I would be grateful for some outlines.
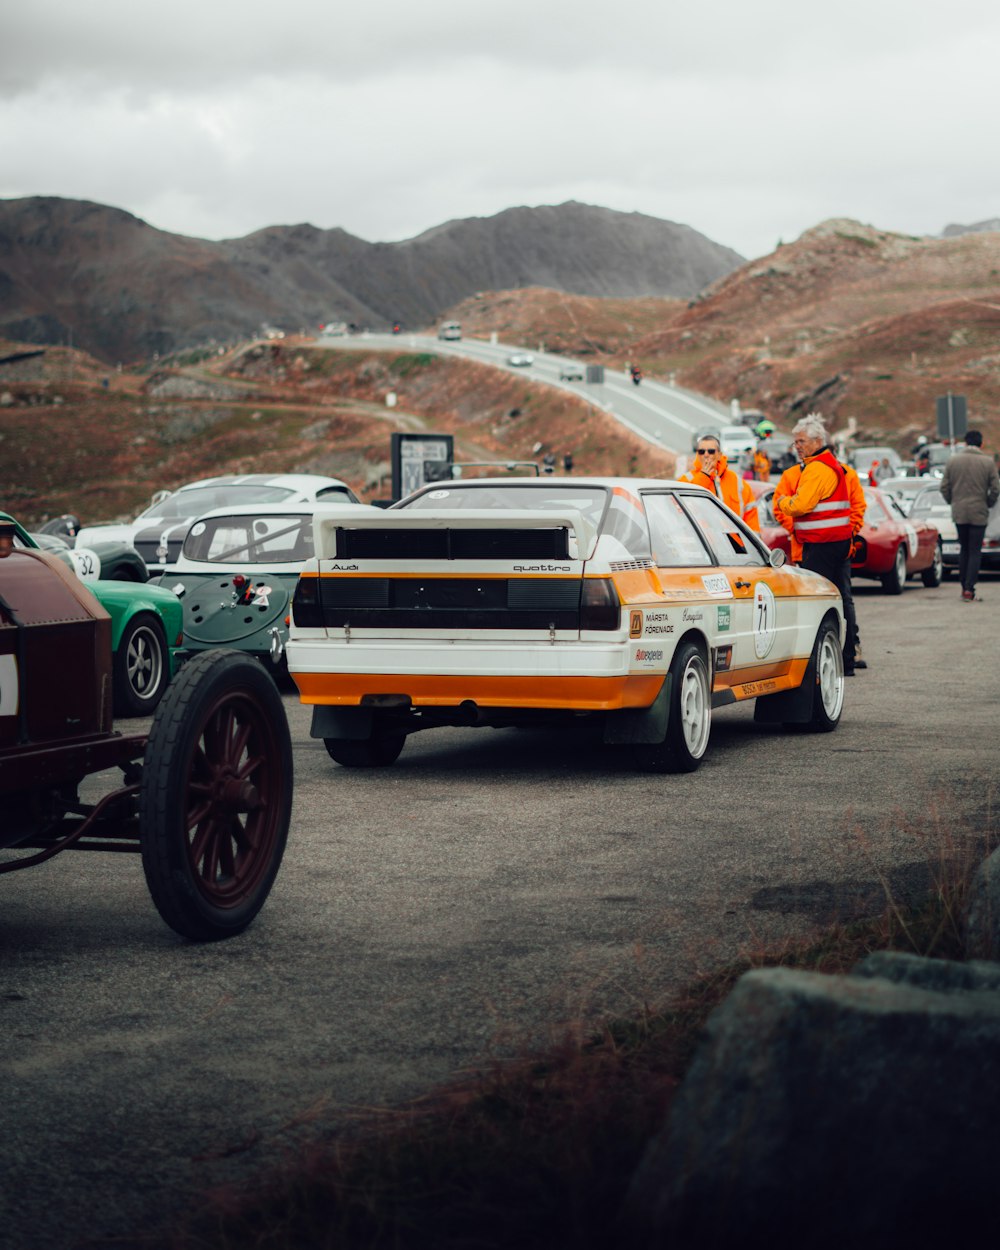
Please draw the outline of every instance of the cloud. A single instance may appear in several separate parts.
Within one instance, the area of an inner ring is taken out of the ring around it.
[[[162,228],[205,237],[232,237],[269,224],[309,221],[321,227],[341,226],[368,239],[404,238],[450,218],[494,213],[512,205],[580,200],[682,221],[752,257],[827,217],[842,214],[913,232],[939,230],[948,220],[978,220],[1000,212],[1000,187],[980,136],[993,114],[993,55],[1000,26],[994,3],[954,0],[946,14],[928,0],[828,4],[723,0],[699,9],[669,0],[584,4],[553,0],[424,0],[420,5],[393,0],[365,9],[344,0],[302,0],[282,11],[261,0],[219,6],[183,0],[154,7],[111,0],[36,0],[6,16],[0,87],[0,195],[57,194],[119,205]]]

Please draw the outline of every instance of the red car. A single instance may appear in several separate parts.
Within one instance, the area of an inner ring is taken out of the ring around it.
[[[855,557],[852,563],[852,577],[878,579],[887,593],[900,594],[907,578],[919,574],[925,586],[936,587],[941,583],[943,563],[942,545],[937,527],[920,519],[908,518],[893,498],[878,488],[864,487],[867,506],[865,522],[857,539]],[[761,535],[768,547],[781,549],[790,557],[789,535],[776,521],[771,505],[774,489],[772,483],[752,482],[751,486],[757,498]]]

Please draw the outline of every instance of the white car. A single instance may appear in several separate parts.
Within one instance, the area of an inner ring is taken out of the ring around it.
[[[602,725],[605,742],[622,744],[642,769],[693,771],[707,750],[713,708],[754,699],[757,720],[830,732],[839,722],[844,692],[842,602],[832,583],[804,569],[784,567],[784,552],[771,552],[737,516],[702,487],[654,479],[544,477],[431,483],[382,513],[319,505],[314,514],[314,557],[303,566],[294,598],[286,661],[304,704],[313,705],[312,736],[323,739],[330,757],[345,766],[370,767],[394,763],[409,733],[435,726],[543,726],[552,733],[589,719]]]
[[[559,379],[565,381],[585,381],[585,371],[583,366],[572,362],[568,362],[560,366]]]
[[[957,527],[952,517],[951,505],[944,499],[939,487],[939,479],[923,477],[916,479],[923,487],[913,497],[909,507],[900,501],[909,518],[927,522],[937,528],[940,536],[943,560],[942,577],[948,578],[952,571],[958,569],[960,550]]]
[[[154,502],[130,523],[82,527],[76,537],[76,548],[92,546],[95,542],[115,539],[132,544],[144,559],[151,577],[172,570],[192,520],[210,509],[250,503],[310,502],[320,500],[359,503],[353,491],[341,480],[314,474],[244,474],[201,479],[171,492],[163,491],[154,498]]]
[[[530,353],[524,352],[515,352],[507,357],[507,363],[512,366],[517,367],[527,367],[533,365],[534,361],[534,357]]]
[[[719,439],[722,453],[730,463],[732,467],[736,470],[740,455],[748,451],[752,455],[759,440],[753,430],[743,425],[723,426],[719,432]]]

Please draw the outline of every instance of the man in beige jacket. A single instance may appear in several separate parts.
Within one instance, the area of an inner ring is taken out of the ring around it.
[[[982,452],[982,432],[969,429],[965,437],[965,446],[956,451],[947,461],[941,484],[941,494],[950,504],[960,543],[959,569],[963,602],[976,600],[975,588],[980,566],[982,544],[990,509],[1000,496],[1000,478],[992,458]]]

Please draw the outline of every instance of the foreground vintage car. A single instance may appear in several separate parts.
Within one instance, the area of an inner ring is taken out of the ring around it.
[[[161,917],[180,934],[199,941],[226,937],[244,930],[264,904],[281,862],[290,818],[292,771],[290,737],[281,698],[266,671],[253,660],[219,650],[198,657],[184,668],[156,710],[148,736],[112,732],[111,620],[89,589],[51,555],[20,543],[12,521],[0,521],[0,876],[37,865],[66,850],[131,851],[141,854],[147,884]],[[88,776],[118,768],[121,784],[97,799],[82,798],[80,785]]]
[[[182,612],[176,596],[158,587],[129,580],[119,582],[99,579],[99,568],[86,558],[86,551],[51,553],[86,584],[110,617],[113,661],[113,702],[115,715],[122,717],[152,715],[171,679],[178,661],[177,650],[182,638]],[[10,525],[13,545],[39,551],[38,540],[7,514],[0,512],[0,523]]]
[[[555,726],[601,716],[605,742],[628,744],[640,766],[653,770],[694,770],[708,749],[712,708],[755,698],[757,719],[835,729],[843,701],[842,604],[832,584],[801,569],[786,568],[733,513],[702,488],[657,480],[548,478],[474,481],[426,487],[383,513],[318,506],[314,517],[316,556],[305,564],[296,589],[287,659],[303,703],[313,705],[312,735],[323,739],[331,757],[344,765],[385,765],[397,759],[408,733],[433,725]]]
[[[172,492],[159,492],[152,504],[129,523],[82,527],[77,536],[77,545],[93,546],[94,542],[116,540],[132,544],[143,558],[152,576],[173,568],[191,522],[200,515],[212,509],[262,503],[313,501],[320,499],[339,502],[357,502],[356,496],[342,480],[315,474],[241,474],[202,479],[188,484]]]
[[[184,656],[225,645],[276,663],[282,660],[287,637],[291,598],[305,560],[313,555],[313,504],[273,504],[216,510],[200,517],[191,525],[175,566],[162,582],[180,599],[183,610]],[[375,511],[366,505],[357,504],[358,510]]]
[[[940,584],[943,573],[943,546],[937,526],[921,515],[909,519],[895,499],[877,488],[865,487],[864,491],[867,506],[864,524],[856,541],[851,577],[878,579],[887,593],[900,594],[909,577],[919,575],[926,586],[935,587]],[[789,534],[776,520],[772,505],[774,487],[768,484],[753,483],[757,497],[761,536],[769,548],[790,554]]]

